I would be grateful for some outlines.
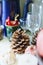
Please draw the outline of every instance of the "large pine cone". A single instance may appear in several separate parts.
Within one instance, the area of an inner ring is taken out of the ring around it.
[[[29,43],[30,39],[29,41],[29,36],[26,35],[28,34],[24,33],[26,32],[20,29],[17,30],[13,33],[11,43],[12,45],[11,46],[15,53],[20,53],[18,54],[24,53],[26,48],[27,48],[28,45],[29,47]]]

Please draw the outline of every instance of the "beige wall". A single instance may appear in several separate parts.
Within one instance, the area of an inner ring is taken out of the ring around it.
[[[23,16],[23,12],[25,0],[20,0],[20,8],[21,18]]]

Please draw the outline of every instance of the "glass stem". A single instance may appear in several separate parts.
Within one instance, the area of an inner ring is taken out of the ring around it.
[[[31,32],[30,41],[30,45],[31,45],[33,34],[34,36],[34,32]]]

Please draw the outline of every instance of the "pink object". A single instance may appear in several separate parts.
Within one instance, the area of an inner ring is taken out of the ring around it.
[[[40,56],[43,57],[43,28],[39,33],[37,37],[37,51]]]
[[[33,55],[36,55],[36,46],[32,45],[30,45],[30,47],[29,45],[25,51],[25,53],[29,53]]]
[[[8,23],[10,21],[10,17],[9,16],[6,20]]]

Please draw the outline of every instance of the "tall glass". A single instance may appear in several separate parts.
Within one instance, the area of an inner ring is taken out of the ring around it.
[[[42,11],[41,13],[42,7],[37,5],[38,4],[32,4],[31,12],[27,13],[27,16],[26,21],[21,21],[21,27],[25,30],[30,30],[31,34],[31,42],[32,40],[33,33],[34,33],[39,30],[41,23],[41,17]]]
[[[39,30],[41,23],[41,12],[42,14],[41,10],[41,6],[35,5],[37,4],[32,4],[32,12],[30,16],[29,27],[30,31],[34,33],[35,31]]]
[[[42,14],[41,10],[41,6],[35,5],[37,4],[32,4],[32,8],[31,11],[32,9],[30,16],[30,20],[28,20],[28,16],[27,14],[27,19],[26,23],[27,27],[31,32],[31,38],[35,32],[39,30],[41,23],[41,12]],[[32,40],[31,39],[31,41],[32,41]]]

